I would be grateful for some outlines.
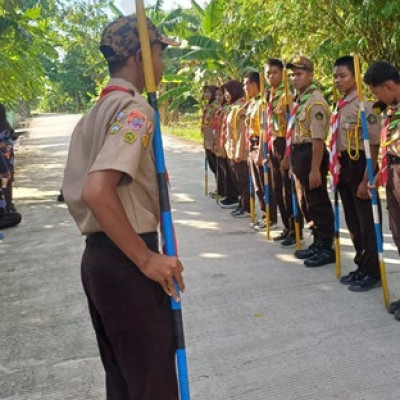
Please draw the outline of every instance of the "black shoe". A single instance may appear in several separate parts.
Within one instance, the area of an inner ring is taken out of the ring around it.
[[[64,199],[63,192],[64,191],[60,190],[60,194],[58,195],[57,200],[59,202],[64,202]]]
[[[367,275],[366,275],[360,280],[355,282],[347,288],[351,291],[356,292],[362,292],[367,291],[376,287],[382,286],[381,285],[381,280],[376,278],[371,277]]]
[[[388,313],[393,314],[395,314],[398,309],[400,309],[400,299],[396,301],[391,303],[390,304],[388,308]]]
[[[309,258],[304,261],[304,265],[309,268],[311,268],[323,266],[327,264],[335,263],[336,259],[336,255],[334,250],[332,248],[328,247],[324,247],[320,246],[322,247],[317,248],[317,250],[313,256]]]
[[[239,210],[233,213],[231,213],[232,216],[236,218],[247,218],[251,216],[251,214],[245,210],[239,209]]]
[[[236,208],[238,205],[238,199],[236,198],[231,198],[229,197],[219,202],[219,205],[224,209]]]
[[[300,250],[296,250],[294,254],[296,258],[301,259],[307,259],[313,256],[316,253],[318,245],[314,242],[306,249]]]
[[[22,218],[21,214],[17,213],[4,213],[0,218],[0,229],[12,227],[17,225],[21,222]]]
[[[347,275],[340,278],[339,282],[344,285],[351,285],[363,278],[365,275],[365,273],[359,269],[356,270],[351,272]]]
[[[238,206],[235,210],[231,211],[231,215],[233,215],[241,210],[240,206],[239,208]]]
[[[400,308],[399,308],[395,311],[394,315],[395,319],[400,321]]]
[[[286,229],[282,231],[279,235],[274,237],[273,240],[275,242],[283,241],[288,236],[290,232]]]
[[[13,203],[7,208],[7,212],[10,213],[17,213],[17,209],[15,207]]]
[[[290,248],[295,246],[296,244],[296,239],[294,235],[293,234],[289,234],[281,243],[281,247],[284,248]]]

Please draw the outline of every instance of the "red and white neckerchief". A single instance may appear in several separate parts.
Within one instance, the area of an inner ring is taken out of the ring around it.
[[[224,107],[225,111],[222,119],[220,139],[219,142],[220,147],[223,148],[224,146],[227,134],[227,118],[230,110],[230,106],[226,106],[228,107]]]
[[[215,136],[217,132],[218,131],[219,119],[221,114],[224,109],[224,106],[220,104],[214,113],[212,125],[212,131]]]
[[[121,86],[114,85],[112,86],[108,86],[102,90],[98,100],[99,101],[103,98],[110,93],[114,91],[121,91],[129,93],[133,95],[135,94],[134,90]]]
[[[274,121],[273,120],[273,94],[271,91],[269,98],[269,100],[267,106],[267,124],[266,137],[265,139],[268,144],[268,151],[271,151],[272,149],[273,128]]]
[[[291,152],[292,137],[294,133],[297,114],[300,104],[300,102],[295,102],[292,109],[290,113],[290,117],[288,122],[286,136],[286,147],[285,156],[290,156]]]
[[[329,146],[330,150],[330,165],[329,165],[332,178],[332,183],[335,188],[339,182],[338,159],[337,142],[339,135],[339,119],[340,121],[339,111],[353,100],[348,101],[347,99],[340,99],[337,103],[334,111],[331,117],[331,130],[332,134],[330,144]]]
[[[387,112],[383,127],[381,131],[381,142],[382,154],[381,167],[379,172],[378,181],[379,186],[385,186],[387,182],[388,178],[388,167],[387,146],[388,132],[389,132],[391,121],[397,110],[397,107],[390,107],[389,111]]]

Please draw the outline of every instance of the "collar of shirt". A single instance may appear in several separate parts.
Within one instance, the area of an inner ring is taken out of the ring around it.
[[[348,104],[349,103],[351,102],[358,97],[358,92],[356,89],[354,90],[348,95],[344,98]]]
[[[136,93],[140,94],[139,90],[131,83],[128,81],[122,78],[110,78],[109,82],[108,82],[106,87],[111,86],[122,86],[134,91]]]

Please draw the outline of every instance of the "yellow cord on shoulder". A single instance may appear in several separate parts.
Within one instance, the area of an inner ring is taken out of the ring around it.
[[[361,127],[361,118],[360,111],[358,114],[356,126],[354,130],[348,129],[346,129],[347,152],[350,159],[356,162],[359,158],[359,146],[360,148],[359,134]],[[354,147],[354,150],[351,148]]]

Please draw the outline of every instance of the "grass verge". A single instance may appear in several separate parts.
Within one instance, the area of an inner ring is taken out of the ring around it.
[[[201,118],[198,114],[188,114],[180,117],[179,121],[170,124],[163,127],[163,129],[165,132],[174,136],[181,137],[197,143],[202,143],[203,139],[200,132]]]

